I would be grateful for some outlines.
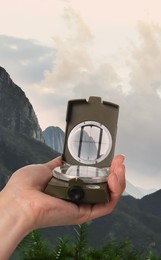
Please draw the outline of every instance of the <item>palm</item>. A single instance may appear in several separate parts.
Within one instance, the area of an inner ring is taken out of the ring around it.
[[[85,204],[77,205],[73,203],[58,199],[48,195],[42,192],[45,188],[52,177],[52,169],[57,166],[61,164],[60,158],[58,158],[45,164],[39,165],[33,165],[25,167],[17,171],[11,178],[8,186],[16,196],[21,208],[26,211],[25,213],[29,216],[33,226],[32,227],[33,229],[38,228],[49,226],[67,225],[80,224],[95,218],[102,216],[111,212],[115,206],[125,186],[124,173],[123,156],[119,156],[114,159],[110,169],[110,174],[108,178],[108,185],[111,192],[111,198],[109,203],[93,205]],[[115,171],[117,171],[117,175],[116,177]]]

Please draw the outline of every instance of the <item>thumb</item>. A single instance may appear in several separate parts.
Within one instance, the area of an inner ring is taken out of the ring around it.
[[[58,157],[44,164],[51,170],[52,170],[56,167],[63,165],[62,164],[61,156]]]

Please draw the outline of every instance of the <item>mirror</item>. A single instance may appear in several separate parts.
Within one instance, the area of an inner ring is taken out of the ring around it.
[[[68,141],[68,145],[69,151],[74,158],[78,161],[84,164],[93,164],[97,163],[101,161],[110,153],[112,145],[112,140],[111,135],[108,129],[103,125],[97,122],[93,121],[84,121],[73,128],[69,135]]]

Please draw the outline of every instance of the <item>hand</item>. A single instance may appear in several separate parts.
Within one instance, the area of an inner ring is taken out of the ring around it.
[[[121,195],[125,187],[124,164],[123,166],[124,157],[121,155],[114,157],[110,170],[110,174],[108,178],[108,185],[111,192],[111,199],[109,203],[98,205],[90,206],[92,205],[79,205],[59,199],[50,196],[43,193],[43,191],[51,178],[52,178],[52,170],[57,166],[61,165],[61,160],[62,159],[58,158],[47,163],[40,165],[32,165],[22,168],[14,173],[10,179],[5,189],[7,194],[4,196],[9,196],[14,199],[13,208],[15,203],[17,203],[19,207],[19,214],[23,214],[27,216],[26,220],[30,226],[31,229],[39,228],[49,226],[70,225],[75,224],[79,224],[104,215],[109,213],[113,210]]]
[[[11,253],[24,236],[34,229],[50,226],[70,225],[79,224],[102,216],[112,212],[120,197],[125,188],[125,176],[124,157],[121,155],[117,155],[113,160],[110,169],[110,174],[108,177],[108,184],[111,194],[110,202],[104,204],[90,205],[83,204],[78,206],[76,204],[52,197],[43,192],[52,177],[52,170],[56,167],[61,165],[61,160],[59,157],[51,161],[44,164],[26,166],[18,170],[13,174],[5,187],[0,194],[0,210],[1,214],[0,235],[7,246],[1,248],[1,256],[4,255],[4,259]],[[8,229],[10,232],[10,236],[8,236]]]

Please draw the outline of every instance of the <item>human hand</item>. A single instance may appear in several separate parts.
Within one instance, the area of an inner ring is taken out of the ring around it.
[[[15,172],[11,177],[9,181],[4,190],[6,194],[5,196],[10,196],[13,201],[13,197],[15,202],[12,202],[13,212],[16,203],[16,208],[19,208],[19,214],[23,214],[26,216],[26,220],[28,224],[28,228],[32,230],[33,229],[49,226],[70,225],[75,224],[79,224],[104,215],[109,213],[113,210],[121,195],[125,187],[125,176],[124,163],[123,165],[124,158],[122,155],[118,155],[113,159],[112,164],[110,168],[110,174],[108,178],[108,186],[110,190],[111,194],[110,202],[103,204],[91,205],[87,205],[83,204],[79,205],[56,198],[50,196],[43,193],[45,188],[52,177],[52,170],[57,166],[61,165],[61,159],[57,158],[47,163],[39,165],[32,165],[24,167]]]
[[[83,204],[79,205],[67,201],[52,197],[43,192],[52,177],[52,170],[56,167],[61,165],[61,159],[57,158],[44,164],[26,166],[16,171],[11,177],[4,189],[0,193],[0,209],[1,215],[0,234],[6,246],[4,247],[0,247],[1,255],[2,259],[6,259],[10,255],[22,238],[34,229],[50,226],[70,225],[79,224],[102,216],[112,212],[120,197],[125,188],[125,176],[124,157],[121,155],[117,155],[113,160],[110,169],[110,174],[107,179],[111,195],[110,198],[110,202],[102,204],[92,205]]]

